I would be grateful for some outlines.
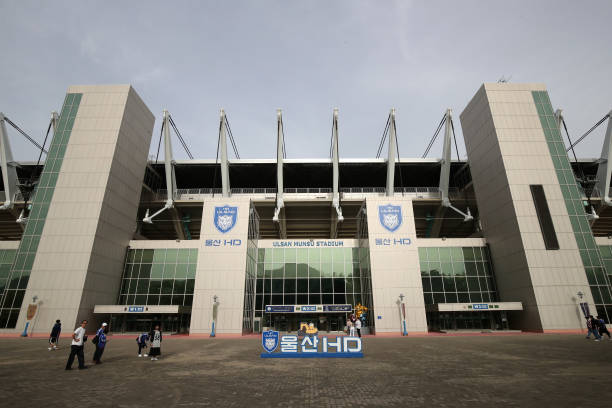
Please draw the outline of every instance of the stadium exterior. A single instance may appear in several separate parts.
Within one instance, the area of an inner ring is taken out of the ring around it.
[[[130,332],[147,329],[159,321],[168,332],[202,334],[214,332],[240,335],[272,328],[284,331],[296,331],[302,321],[314,322],[324,333],[342,330],[347,315],[359,304],[366,307],[367,330],[374,334],[469,329],[556,331],[584,329],[580,302],[587,303],[591,313],[612,318],[612,249],[609,200],[610,170],[607,163],[612,125],[608,124],[602,159],[569,160],[560,132],[560,112],[554,111],[544,85],[498,83],[481,85],[460,116],[468,161],[451,160],[453,123],[450,109],[444,117],[444,150],[442,159],[397,159],[394,110],[389,114],[387,159],[341,159],[338,149],[338,112],[334,111],[331,157],[326,159],[285,159],[281,112],[278,116],[276,160],[228,159],[227,139],[233,142],[224,112],[220,113],[219,160],[173,160],[171,131],[177,129],[169,113],[164,110],[161,140],[164,146],[159,161],[148,157],[155,117],[131,86],[69,86],[59,117],[53,119],[53,136],[44,164],[12,162],[7,129],[2,121],[3,208],[0,212],[0,333],[22,333],[28,322],[29,333],[45,333],[56,318],[69,327],[87,317],[91,330],[102,321],[110,321],[113,332]],[[23,190],[27,179],[37,184],[32,195]],[[595,185],[585,189],[587,178]]]

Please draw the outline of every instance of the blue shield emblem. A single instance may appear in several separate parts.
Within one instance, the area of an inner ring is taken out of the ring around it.
[[[215,207],[214,212],[214,224],[217,230],[222,233],[226,233],[232,229],[236,225],[237,217],[238,207],[234,207],[226,205],[221,207]]]
[[[275,351],[278,346],[279,342],[279,332],[271,330],[262,333],[262,345],[265,351],[271,353]]]
[[[381,205],[378,207],[379,211],[379,219],[382,226],[390,232],[394,232],[401,226],[402,222],[402,215],[401,206],[396,206],[389,204],[387,205]]]

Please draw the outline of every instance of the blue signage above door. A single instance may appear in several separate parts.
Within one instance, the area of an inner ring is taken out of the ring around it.
[[[349,312],[353,309],[351,305],[323,305],[323,311],[334,312]]]
[[[287,313],[324,312],[351,312],[353,309],[352,305],[346,304],[341,305],[266,305],[264,310],[268,313]]]
[[[291,305],[284,306],[280,305],[267,305],[265,309],[267,311],[265,312],[274,313],[293,313],[295,310],[295,306]]]

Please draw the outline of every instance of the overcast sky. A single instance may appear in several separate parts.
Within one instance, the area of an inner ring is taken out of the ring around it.
[[[282,107],[288,158],[328,157],[333,107],[339,107],[340,157],[374,157],[391,106],[396,108],[400,157],[421,157],[447,106],[454,110],[461,154],[465,152],[458,116],[481,84],[509,76],[512,82],[545,82],[555,108],[563,108],[571,135],[576,138],[612,109],[612,4],[608,1],[358,1],[114,1],[0,1],[0,110],[36,139],[42,141],[51,110],[59,110],[68,85],[131,83],[157,118],[152,145],[156,145],[162,108],[168,109],[196,158],[215,158],[220,107],[225,109],[242,158],[275,158],[275,110]],[[15,159],[36,160],[37,152],[15,132],[9,129]],[[605,127],[576,148],[580,157],[599,157]],[[186,157],[178,142],[173,143],[176,158]],[[429,155],[438,158],[442,151],[438,142]]]

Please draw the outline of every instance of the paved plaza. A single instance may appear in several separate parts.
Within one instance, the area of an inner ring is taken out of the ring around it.
[[[131,338],[110,338],[102,365],[91,366],[93,346],[88,342],[85,353],[88,370],[79,370],[65,371],[64,367],[69,351],[68,340],[62,339],[60,351],[48,352],[45,339],[0,338],[0,384],[2,405],[6,407],[60,407],[80,405],[91,407],[240,407],[244,406],[293,407],[451,407],[504,406],[579,407],[603,404],[612,399],[612,342],[607,340],[600,342],[588,341],[579,335],[518,335],[393,338],[364,338],[364,359],[260,359],[261,341],[255,337],[228,339],[190,338],[164,338],[161,359],[155,362],[136,356],[136,341]]]

